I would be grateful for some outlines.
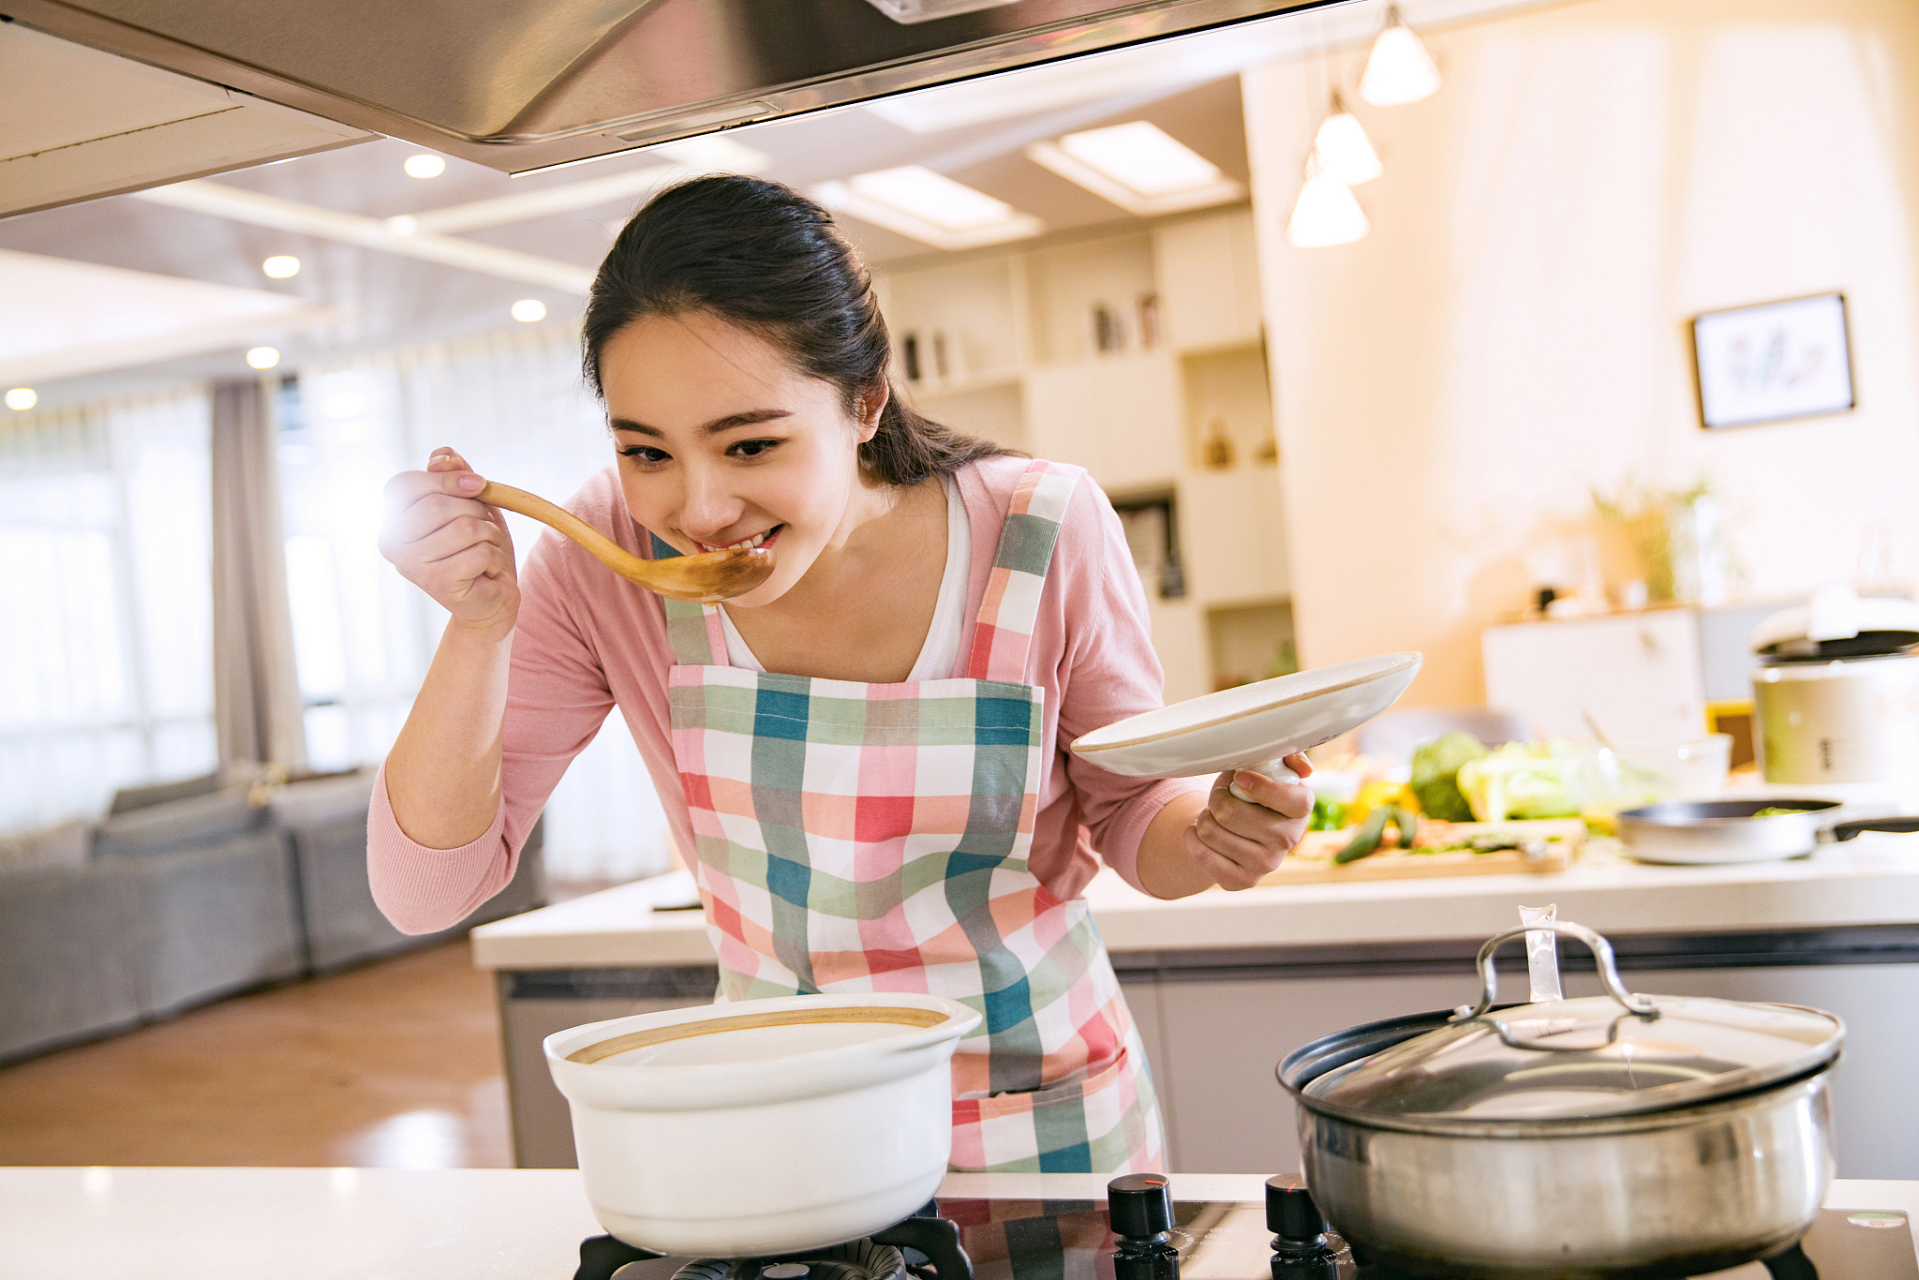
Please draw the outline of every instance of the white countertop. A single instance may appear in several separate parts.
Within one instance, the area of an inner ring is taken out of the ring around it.
[[[1866,833],[1845,844],[1823,845],[1809,858],[1725,866],[1670,867],[1638,863],[1622,856],[1613,842],[1600,841],[1568,872],[1540,875],[1469,876],[1259,888],[1231,894],[1215,891],[1170,903],[1145,897],[1103,871],[1086,893],[1108,947],[1113,952],[1482,939],[1513,925],[1516,905],[1558,904],[1559,916],[1607,933],[1673,933],[1919,923],[1919,835]],[[496,969],[642,967],[715,962],[699,911],[654,912],[650,905],[673,886],[664,878],[637,882],[476,928],[471,935],[476,965]]]
[[[0,1168],[0,1275],[9,1280],[65,1280],[92,1276],[137,1277],[141,1280],[569,1280],[581,1239],[600,1233],[574,1170],[147,1169]],[[1104,1175],[950,1175],[939,1191],[942,1197],[1004,1196],[1025,1199],[1097,1199],[1104,1195]],[[1838,1182],[1832,1184],[1827,1207],[1905,1212],[1919,1220],[1919,1182]],[[1263,1179],[1241,1175],[1174,1175],[1173,1192],[1178,1199],[1260,1200]]]

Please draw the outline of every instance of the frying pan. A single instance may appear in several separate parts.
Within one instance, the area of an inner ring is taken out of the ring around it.
[[[1830,800],[1757,798],[1710,801],[1669,800],[1618,813],[1619,836],[1632,856],[1642,861],[1677,864],[1733,863],[1797,857],[1810,854],[1820,840],[1849,841],[1863,831],[1919,832],[1919,817],[1901,816],[1876,817],[1824,824],[1842,804]]]

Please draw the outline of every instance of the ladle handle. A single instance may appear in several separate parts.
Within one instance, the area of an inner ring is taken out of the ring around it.
[[[553,528],[579,544],[610,568],[626,577],[634,562],[646,563],[622,548],[605,535],[572,513],[534,494],[496,482],[488,481],[477,496],[482,502],[527,516]]]
[[[1256,773],[1276,781],[1288,782],[1302,780],[1301,776],[1294,772],[1284,761],[1283,757],[1258,763],[1239,766],[1239,770]],[[1236,798],[1246,802],[1255,804],[1259,803],[1241,789],[1235,780],[1229,784],[1229,792]]]
[[[1476,962],[1482,979],[1482,993],[1477,1006],[1458,1008],[1451,1021],[1464,1021],[1484,1015],[1492,1008],[1497,996],[1497,978],[1495,953],[1500,945],[1534,932],[1550,931],[1571,936],[1585,943],[1593,953],[1599,974],[1609,994],[1628,1012],[1641,1017],[1658,1017],[1658,1011],[1651,997],[1628,991],[1619,976],[1613,951],[1608,941],[1596,932],[1581,925],[1565,921],[1542,921],[1507,929],[1482,944]]]

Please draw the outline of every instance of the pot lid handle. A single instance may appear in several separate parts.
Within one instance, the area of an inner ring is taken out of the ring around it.
[[[1538,921],[1505,930],[1483,944],[1477,956],[1477,965],[1482,981],[1482,992],[1477,1006],[1460,1006],[1449,1021],[1456,1023],[1481,1018],[1493,1007],[1497,993],[1496,951],[1501,944],[1532,933],[1546,930],[1569,935],[1585,943],[1593,953],[1598,971],[1607,991],[1628,1013],[1650,1019],[1659,1017],[1658,1009],[1650,996],[1628,992],[1618,974],[1613,951],[1608,941],[1595,931],[1569,921]]]

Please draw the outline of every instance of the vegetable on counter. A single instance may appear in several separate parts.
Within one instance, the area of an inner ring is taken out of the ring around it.
[[[1470,806],[1473,815],[1478,821],[1533,820],[1580,816],[1580,807],[1573,797],[1572,763],[1559,757],[1551,744],[1508,743],[1485,755],[1468,760],[1457,769],[1458,788]]]
[[[1337,830],[1347,825],[1348,805],[1323,793],[1316,793],[1312,812],[1308,821],[1308,831]]]
[[[1376,806],[1351,838],[1333,857],[1334,864],[1345,864],[1370,856],[1384,846],[1392,844],[1407,852],[1424,852],[1414,847],[1419,827],[1418,815],[1394,804]]]
[[[1377,850],[1383,837],[1386,822],[1391,810],[1383,806],[1374,809],[1347,844],[1334,855],[1333,861],[1337,864],[1345,864],[1367,857]]]
[[[1406,784],[1384,778],[1375,778],[1363,783],[1347,808],[1346,821],[1350,824],[1364,823],[1377,808],[1395,807],[1416,813],[1420,811],[1419,803]]]
[[[1470,733],[1455,731],[1418,747],[1414,752],[1409,787],[1425,816],[1451,822],[1463,822],[1472,820],[1473,812],[1458,784],[1457,775],[1463,764],[1488,755],[1488,748]]]

